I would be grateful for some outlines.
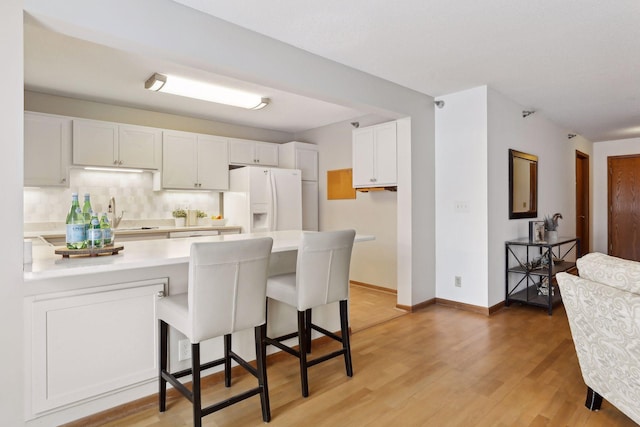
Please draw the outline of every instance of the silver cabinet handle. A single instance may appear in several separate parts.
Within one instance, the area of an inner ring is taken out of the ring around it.
[[[165,292],[163,291],[158,291],[156,295],[157,298],[161,298],[165,297]]]

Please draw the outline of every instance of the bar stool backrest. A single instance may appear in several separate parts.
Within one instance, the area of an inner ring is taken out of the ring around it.
[[[191,247],[189,268],[188,291],[189,324],[192,342],[200,342],[207,339],[232,333],[264,324],[266,320],[266,288],[269,260],[273,242],[272,237],[234,241],[193,243]]]
[[[355,235],[355,230],[342,230],[338,231],[318,232],[304,232],[299,246],[297,258],[296,283],[298,302],[298,310],[300,311],[334,302],[348,299],[349,289],[349,273],[351,256]]]

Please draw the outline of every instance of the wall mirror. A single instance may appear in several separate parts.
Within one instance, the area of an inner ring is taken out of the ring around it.
[[[509,152],[509,219],[528,218],[533,218],[537,217],[537,170],[538,157],[533,155],[510,149]]]

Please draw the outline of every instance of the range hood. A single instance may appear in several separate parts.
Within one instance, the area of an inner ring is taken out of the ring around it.
[[[397,192],[397,186],[389,186],[385,187],[373,187],[355,188],[355,190],[361,192],[365,192],[384,191],[388,191]]]

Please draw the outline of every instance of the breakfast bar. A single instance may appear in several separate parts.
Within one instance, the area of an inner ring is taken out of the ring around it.
[[[166,295],[186,292],[190,246],[195,242],[227,241],[267,236],[274,238],[269,274],[294,271],[301,231],[279,231],[272,232],[125,242],[123,251],[116,255],[65,258],[54,254],[54,248],[46,245],[33,247],[33,262],[24,266],[24,300],[26,348],[25,364],[27,399],[27,425],[57,425],[156,393],[157,361],[155,306],[157,299]],[[269,301],[269,333],[286,333],[296,329],[295,314],[287,306]],[[172,370],[189,367],[189,356],[180,351],[179,344],[185,337],[171,330],[169,357]],[[340,330],[336,307],[323,307],[314,312],[314,320],[329,330]],[[241,334],[233,338],[236,351],[251,360],[255,357],[251,333]],[[203,359],[212,358],[222,351],[222,341],[215,339],[203,346]],[[375,240],[373,236],[357,235],[355,242]]]

